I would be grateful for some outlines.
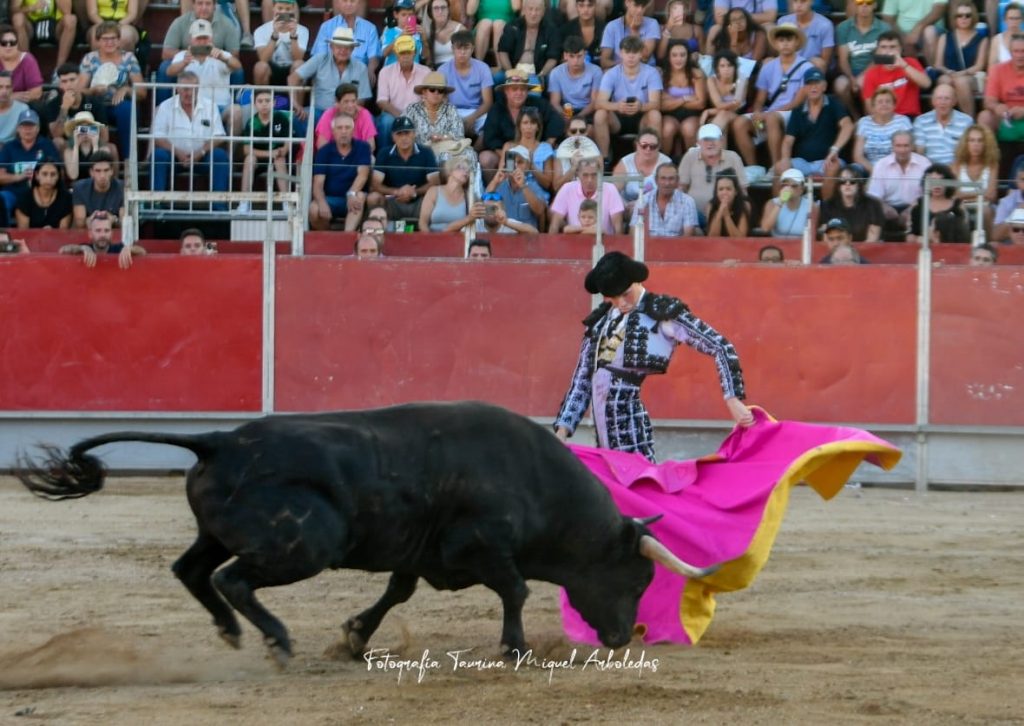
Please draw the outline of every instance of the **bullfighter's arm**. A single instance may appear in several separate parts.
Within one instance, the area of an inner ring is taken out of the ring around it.
[[[594,362],[593,347],[593,339],[589,334],[585,334],[581,347],[578,361],[572,377],[570,387],[564,398],[554,424],[556,431],[560,428],[565,428],[569,436],[573,434],[591,402],[593,366]]]
[[[738,355],[732,344],[710,325],[686,310],[673,319],[662,323],[662,328],[666,335],[679,343],[684,343],[695,350],[713,357],[718,372],[720,385],[726,399],[745,399],[745,388]]]

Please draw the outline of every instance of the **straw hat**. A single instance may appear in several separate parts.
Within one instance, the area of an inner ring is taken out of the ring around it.
[[[796,49],[798,51],[804,47],[806,43],[806,36],[802,29],[795,24],[789,23],[785,23],[774,26],[769,32],[769,41],[774,45],[779,34],[784,34],[795,35],[798,43]]]
[[[426,75],[421,83],[415,86],[413,90],[418,95],[427,89],[438,89],[443,90],[447,93],[452,93],[455,89],[447,84],[444,74],[434,71]]]
[[[332,35],[330,44],[347,47],[354,47],[360,45],[361,41],[355,38],[352,28],[340,27],[335,29]]]
[[[77,127],[85,125],[93,125],[102,128],[105,124],[98,122],[90,112],[86,111],[79,111],[73,118],[68,120],[64,126],[65,135],[71,137]]]

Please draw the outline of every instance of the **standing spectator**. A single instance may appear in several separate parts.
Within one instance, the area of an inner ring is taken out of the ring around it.
[[[121,157],[128,160],[131,137],[131,95],[141,102],[146,96],[140,65],[134,54],[119,48],[118,28],[114,22],[105,22],[98,27],[100,49],[86,54],[82,61],[79,76],[79,91],[82,95],[92,97],[94,105],[104,104],[104,114],[108,120],[112,118],[116,127]]]
[[[15,136],[19,120],[22,114],[30,108],[25,103],[13,99],[11,73],[4,71],[0,71],[0,145],[4,145],[10,142]]]
[[[352,51],[352,57],[366,67],[368,85],[376,86],[376,75],[380,65],[381,48],[376,26],[371,22],[359,16],[360,0],[332,0],[333,15],[321,25],[312,48],[312,55],[329,54],[338,29],[346,29],[350,31],[345,37],[357,41],[350,46],[359,48]]]
[[[110,214],[113,227],[118,227],[125,214],[124,201],[124,184],[119,180],[114,178],[112,156],[102,151],[96,154],[89,169],[89,178],[76,181],[72,188],[73,224],[74,228],[85,228],[88,220],[93,214],[99,211]]]
[[[318,149],[333,140],[332,119],[338,113],[344,113],[352,116],[355,120],[354,138],[369,143],[372,152],[376,150],[376,126],[371,113],[365,108],[359,105],[357,101],[358,88],[355,84],[345,83],[339,85],[335,91],[335,105],[324,112],[321,116],[315,128],[315,147]]]
[[[423,45],[421,35],[415,15],[415,0],[395,0],[393,5],[394,25],[385,28],[381,34],[380,43],[384,67],[397,62],[398,49],[396,45],[398,40],[411,41],[409,52],[414,54],[413,61],[419,65],[423,54]]]
[[[857,133],[852,156],[854,161],[862,166],[870,173],[875,162],[892,153],[892,137],[895,132],[912,129],[913,125],[908,117],[895,113],[896,101],[895,93],[891,88],[883,86],[876,89],[871,100],[869,114],[860,118],[856,127]]]
[[[978,115],[978,122],[986,126],[996,133],[998,140],[1002,142],[1015,142],[1024,141],[1024,36],[1015,36],[1010,40],[1011,60],[998,64],[989,70],[984,96],[984,110]]]
[[[179,254],[185,256],[200,256],[207,255],[210,251],[207,247],[205,235],[202,231],[197,228],[189,228],[181,232],[179,239],[180,245]]]
[[[102,212],[98,212],[89,218],[87,228],[89,241],[84,244],[71,244],[62,246],[59,250],[59,254],[76,255],[82,255],[85,266],[91,268],[95,267],[98,254],[116,254],[118,258],[118,264],[121,269],[128,269],[132,266],[133,256],[146,255],[146,250],[137,244],[127,245],[120,243],[112,243],[112,221],[109,215]]]
[[[518,153],[516,147],[507,152],[515,161],[515,169],[511,173],[500,167],[485,190],[497,195],[509,217],[538,229],[542,228],[546,216],[548,193],[539,186],[531,171],[531,162],[527,154]]]
[[[934,87],[931,98],[932,110],[923,114],[913,121],[913,126],[916,152],[938,163],[952,164],[955,148],[959,140],[973,123],[973,118],[955,108],[955,92],[952,86],[940,83]]]
[[[934,2],[930,0],[885,0],[881,18],[901,34],[905,55],[915,55],[919,50],[922,56],[928,59],[934,58],[938,36],[937,24],[945,18],[947,2]],[[870,97],[870,92],[864,96]],[[878,53],[884,52],[879,48]]]
[[[703,72],[699,67],[697,54],[691,54],[685,40],[671,40],[668,45],[662,66],[663,88],[661,99],[662,124],[661,129],[663,151],[678,158],[682,152],[694,146],[698,127],[708,104],[708,84]]]
[[[788,121],[777,171],[781,172],[791,167],[800,170],[804,175],[821,174],[827,177],[835,177],[841,166],[839,154],[849,141],[854,129],[847,110],[835,96],[826,95],[827,82],[823,73],[815,66],[805,72],[803,80],[806,91],[806,99],[804,104],[793,109]]]
[[[315,157],[309,219],[311,228],[317,230],[327,230],[333,218],[345,218],[345,230],[350,231],[356,230],[360,223],[369,185],[372,159],[369,146],[365,142],[354,139],[354,118],[345,114],[336,114],[332,120],[333,142],[319,149]]]
[[[157,72],[157,82],[170,84],[171,80],[165,72],[175,55],[180,51],[189,49],[190,41],[190,29],[194,21],[200,19],[210,21],[213,32],[213,45],[228,52],[237,57],[239,53],[241,36],[239,26],[217,8],[216,0],[193,0],[191,9],[182,8],[184,13],[172,22],[165,36],[161,53],[162,61]],[[171,89],[159,89],[156,93],[156,100],[158,104],[170,97]],[[236,74],[232,79],[235,84],[244,83],[244,74]]]
[[[567,118],[581,117],[589,124],[596,109],[596,102],[601,81],[603,74],[599,66],[587,61],[587,53],[584,47],[584,41],[578,36],[567,36],[562,44],[563,62],[554,68],[549,76],[547,87],[551,104],[555,109],[565,110],[566,106],[571,107],[571,113],[567,113]]]
[[[0,70],[11,73],[13,98],[24,103],[30,103],[41,98],[43,93],[42,86],[44,81],[37,61],[31,53],[18,48],[18,35],[11,25],[0,25]]]
[[[529,96],[529,90],[532,85],[526,72],[520,69],[514,69],[507,73],[505,82],[500,86],[494,107],[489,113],[483,129],[483,151],[480,155],[481,167],[488,173],[497,167],[500,157],[500,153],[506,143],[515,141],[518,130],[517,123],[522,109],[532,107],[538,111],[540,122],[540,138],[553,143],[564,134],[564,114],[555,111],[547,100],[541,97]]]
[[[258,88],[252,92],[253,115],[246,123],[241,135],[250,140],[242,146],[243,159],[241,186],[243,193],[252,191],[255,174],[273,167],[278,190],[283,193],[287,191],[289,186],[287,178],[290,168],[292,146],[291,113],[274,110],[274,94],[270,88]],[[238,205],[238,212],[249,213],[251,205],[247,200]]]
[[[827,194],[823,191],[823,198],[820,205],[819,219],[831,220],[838,218],[845,221],[850,231],[852,239],[857,242],[867,241],[874,242],[880,241],[882,228],[885,222],[885,215],[881,201],[865,193],[866,172],[859,164],[851,164],[839,172],[838,181]]]
[[[428,188],[439,183],[439,175],[436,157],[430,147],[422,147],[415,143],[415,124],[406,116],[398,116],[392,126],[392,145],[383,145],[378,152],[371,180],[372,192],[368,200],[370,206],[385,206],[389,219],[407,219],[418,220],[423,197]]]
[[[716,52],[712,62],[713,73],[707,80],[708,94],[710,105],[701,115],[700,124],[712,123],[726,133],[739,114],[745,109],[747,101],[747,79],[740,76],[737,55],[730,50]]]
[[[448,100],[456,107],[463,120],[466,137],[474,137],[481,132],[494,101],[493,79],[489,67],[481,61],[473,57],[474,40],[471,32],[463,30],[452,35],[453,59],[441,65],[438,69],[445,77],[447,84],[454,89]]]
[[[63,151],[64,171],[69,181],[74,182],[86,175],[96,159],[102,157],[117,160],[117,153],[113,146],[103,143],[105,126],[98,123],[88,111],[82,111],[66,123],[62,133],[68,140]]]
[[[135,26],[141,21],[145,4],[144,0],[125,0],[122,4],[116,0],[86,0],[86,12],[90,26],[87,35],[93,51],[99,50],[99,39],[100,27],[106,23],[111,23],[117,26],[119,37],[119,46],[121,50],[128,52],[134,52],[139,42],[139,34]]]
[[[622,62],[607,71],[601,81],[594,122],[594,136],[603,156],[609,160],[611,152],[611,134],[635,134],[641,127],[661,128],[661,97],[663,86],[661,75],[652,67],[642,63],[643,42],[635,36],[629,35],[621,40]]]
[[[492,256],[491,242],[481,238],[477,238],[470,242],[467,252],[467,259],[472,259],[476,260],[483,259],[490,259]]]
[[[450,0],[428,0],[426,16],[426,36],[424,64],[434,69],[453,59],[452,35],[457,32],[466,28],[451,16]]]
[[[886,219],[897,221],[900,227],[905,228],[909,222],[909,209],[917,200],[921,193],[921,180],[925,171],[929,166],[929,160],[913,151],[913,137],[910,131],[901,131],[894,134],[892,141],[893,153],[879,160],[875,165],[871,174],[868,194],[882,201]]]
[[[765,245],[759,249],[758,256],[758,262],[769,264],[781,264],[785,261],[782,249],[773,245]]]
[[[698,130],[698,142],[696,147],[688,150],[684,155],[679,165],[680,188],[693,198],[699,211],[703,211],[715,196],[716,184],[715,178],[729,172],[736,176],[741,191],[745,194],[747,180],[742,160],[736,152],[724,149],[723,131],[715,124],[705,124]]]
[[[550,208],[551,218],[549,224],[549,233],[558,234],[566,223],[573,225],[580,225],[579,213],[580,205],[584,200],[597,198],[598,190],[599,160],[593,159],[583,159],[577,165],[577,180],[566,184],[559,190]],[[617,189],[611,182],[604,182],[601,192],[602,226],[605,234],[622,234],[624,206]]]
[[[471,18],[476,18],[475,26],[473,32],[475,36],[475,58],[482,62],[486,60],[488,53],[496,52],[506,24],[512,21],[521,8],[521,0],[465,0],[466,15]]]
[[[429,68],[415,61],[414,52],[417,46],[409,35],[400,35],[393,43],[394,51],[398,58],[398,62],[384,65],[379,74],[376,100],[380,113],[377,119],[378,136],[382,139],[390,138],[391,125],[396,117],[405,115],[407,107],[419,100],[415,90],[431,72]]]
[[[601,42],[601,57],[600,64],[603,69],[610,69],[622,62],[623,41],[628,37],[639,39],[639,49],[631,51],[638,54],[640,63],[655,65],[655,50],[662,33],[661,28],[657,20],[646,15],[646,9],[652,0],[625,0],[625,15],[612,21],[605,26]]]
[[[309,44],[309,29],[298,22],[298,7],[294,0],[275,0],[273,7],[273,18],[256,29],[252,35],[258,60],[253,69],[253,83],[258,86],[274,85],[279,86],[287,85],[289,75],[302,65],[305,52]]]
[[[69,63],[58,67],[56,73],[58,80],[58,92],[49,94],[44,103],[41,113],[42,120],[48,124],[50,137],[58,151],[63,152],[68,140],[65,131],[66,123],[82,112],[88,112],[93,119],[101,128],[100,134],[101,144],[109,145],[109,136],[106,124],[105,104],[99,102],[97,97],[86,96],[79,91],[79,65]]]
[[[499,42],[497,56],[499,67],[506,72],[521,64],[531,64],[535,67],[537,75],[544,81],[558,63],[562,56],[561,35],[552,18],[553,14],[545,14],[546,0],[522,0],[522,11],[520,16],[506,25]]]
[[[707,226],[707,236],[712,237],[746,237],[751,229],[751,210],[749,202],[735,173],[727,172],[716,177],[714,195],[706,208]]]
[[[195,20],[189,30],[191,41],[189,48],[181,51],[175,55],[165,71],[170,78],[175,78],[185,70],[192,72],[199,80],[199,89],[201,94],[210,96],[221,114],[225,127],[230,130],[231,135],[237,135],[241,128],[241,109],[237,104],[233,104],[230,83],[232,72],[241,69],[241,60],[227,51],[213,45],[213,32],[211,22],[204,20]]]
[[[817,210],[813,202],[804,192],[806,178],[798,169],[792,168],[782,173],[779,195],[768,202],[765,206],[760,225],[761,229],[770,232],[772,237],[795,238],[801,237],[809,223],[813,231],[816,227]]]
[[[873,62],[865,71],[860,86],[863,99],[869,112],[868,99],[872,98],[876,89],[881,86],[892,88],[897,98],[895,112],[915,119],[921,113],[920,94],[921,90],[930,88],[932,81],[916,58],[902,56],[899,34],[894,31],[886,31],[879,36],[875,58],[886,62]]]
[[[658,166],[655,175],[656,193],[642,195],[634,207],[630,226],[634,227],[647,221],[649,235],[657,237],[669,237],[692,236],[699,225],[696,206],[693,199],[678,189],[679,173],[671,161]]]
[[[411,119],[416,127],[416,142],[422,145],[429,145],[437,143],[464,139],[464,126],[456,108],[448,100],[448,96],[454,89],[448,85],[443,74],[431,71],[413,90],[421,99],[406,107],[405,115]]]
[[[986,243],[974,248],[970,259],[970,266],[991,266],[996,264],[998,259],[998,253],[996,249],[993,245]]]
[[[20,196],[14,211],[18,229],[34,228],[69,229],[72,218],[72,207],[71,196],[63,185],[60,170],[56,161],[49,159],[45,159],[37,163],[33,171],[30,189]]]
[[[812,0],[789,0],[789,6],[793,12],[780,18],[779,25],[792,24],[798,27],[803,31],[806,41],[801,53],[806,58],[816,65],[821,72],[827,72],[832,62],[835,44],[835,28],[831,20],[817,13],[812,10]]]
[[[210,99],[198,94],[198,77],[190,71],[183,71],[178,78],[178,94],[158,105],[152,126],[153,140],[153,161],[152,182],[154,191],[165,191],[171,188],[175,166],[187,167],[192,175],[207,173],[211,180],[210,189],[214,191],[228,191],[230,173],[228,155],[222,146],[225,134],[220,114]]]
[[[566,51],[565,42],[571,37],[577,37],[581,38],[586,63],[599,66],[601,55],[601,41],[603,36],[605,25],[604,21],[597,17],[595,0],[573,0],[571,7],[575,8],[577,17],[562,26],[563,56]]]
[[[950,83],[955,87],[958,104],[967,114],[973,117],[975,113],[974,93],[983,89],[978,88],[977,75],[985,70],[988,57],[988,47],[989,39],[979,31],[977,10],[970,0],[961,0],[955,4],[954,13],[955,27],[944,34],[938,40],[933,70],[941,74],[938,79],[938,83]]]
[[[27,109],[20,114],[17,124],[17,138],[4,145],[0,152],[0,192],[9,216],[12,220],[19,196],[28,192],[35,167],[44,160],[57,161],[58,155],[55,148],[50,140],[40,136],[40,120],[35,110]]]
[[[440,232],[458,232],[467,226],[473,224],[480,216],[474,214],[469,201],[469,184],[471,176],[471,164],[466,158],[455,157],[447,160],[442,166],[439,185],[429,187],[423,196],[423,202],[420,208],[418,226],[421,231]]]
[[[314,125],[321,114],[334,104],[334,92],[341,83],[351,83],[358,86],[358,100],[363,101],[368,100],[372,97],[367,68],[363,63],[353,57],[353,50],[361,41],[354,38],[349,28],[339,27],[335,32],[330,42],[330,51],[326,53],[314,53],[310,59],[289,75],[288,82],[290,86],[301,86],[312,80],[313,93],[312,108]],[[291,107],[297,119],[305,120],[307,113],[297,97],[291,99]]]
[[[891,30],[890,26],[875,15],[876,5],[875,0],[855,0],[855,14],[841,22],[836,29],[836,44],[839,75],[833,80],[833,91],[851,111],[857,112],[863,78],[863,74],[871,63],[876,50],[878,40],[882,33]]]
[[[58,49],[55,64],[58,68],[68,61],[74,43],[78,25],[78,20],[72,8],[72,0],[13,0],[10,4],[11,12],[11,21],[16,31],[20,49],[27,52],[30,48],[30,40],[37,39],[41,42],[52,42],[56,37]]]

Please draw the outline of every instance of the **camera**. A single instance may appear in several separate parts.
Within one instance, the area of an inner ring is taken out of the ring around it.
[[[276,21],[283,23],[290,23],[294,21],[295,17],[293,13],[282,13],[276,17]]]
[[[98,126],[92,125],[82,125],[78,127],[76,133],[80,135],[97,134],[99,130]]]
[[[410,31],[416,31],[418,23],[415,14],[409,18],[407,22],[407,26]]]
[[[510,153],[505,156],[505,172],[511,173],[515,171],[516,167],[516,156]]]
[[[189,49],[191,55],[198,57],[208,56],[212,51],[212,45],[191,45]]]
[[[485,206],[485,214],[489,216],[494,216],[497,212],[497,205],[493,203],[486,203]]]
[[[871,57],[874,63],[880,65],[893,65],[896,61],[896,57],[892,55],[880,54],[875,54]]]
[[[630,96],[625,99],[625,102],[629,104],[633,104],[637,102],[638,98],[634,96]]]
[[[10,241],[0,242],[0,254],[17,254],[20,250],[19,246],[17,243]]]

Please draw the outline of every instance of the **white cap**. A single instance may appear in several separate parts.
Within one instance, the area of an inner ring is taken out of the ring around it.
[[[521,145],[517,145],[509,149],[507,153],[517,155],[528,161],[532,160],[530,152],[526,147]]]
[[[718,140],[722,138],[723,134],[721,128],[714,124],[704,124],[699,129],[697,137],[699,141],[702,140]]]
[[[799,184],[803,184],[805,181],[805,177],[803,173],[797,169],[791,168],[782,173],[780,180],[783,181],[793,181]]]
[[[1024,208],[1019,207],[1014,210],[1010,216],[1006,221],[1007,224],[1020,224],[1024,223]]]

